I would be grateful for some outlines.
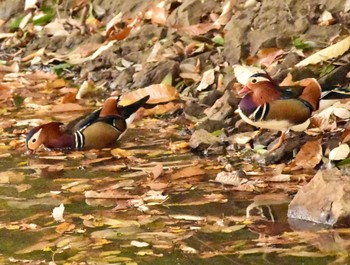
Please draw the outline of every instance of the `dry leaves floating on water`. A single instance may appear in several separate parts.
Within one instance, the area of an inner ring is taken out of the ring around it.
[[[191,167],[185,168],[171,175],[172,179],[174,180],[182,178],[188,178],[190,177],[204,175],[205,173],[205,171],[198,166],[193,166],[195,167]]]
[[[64,222],[60,224],[56,227],[55,231],[58,233],[62,234],[66,232],[70,232],[75,229],[75,224],[70,223],[66,222]]]
[[[55,221],[59,222],[63,222],[66,220],[63,217],[63,215],[65,208],[63,204],[60,204],[60,206],[54,208],[52,213],[52,217],[53,217]]]
[[[237,186],[241,184],[241,179],[238,173],[238,171],[233,171],[235,172],[219,172],[216,177],[214,181],[222,184],[231,185]]]
[[[85,192],[85,197],[88,198],[109,199],[137,199],[140,197],[135,195],[130,195],[129,193],[122,191],[121,191],[109,189],[108,190],[102,191],[96,191],[90,190]]]
[[[161,163],[157,163],[156,166],[155,165],[152,169],[153,179],[157,179],[158,177],[162,176],[162,175],[164,172],[163,165]]]

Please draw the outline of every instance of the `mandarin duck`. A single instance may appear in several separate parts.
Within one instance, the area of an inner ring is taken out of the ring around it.
[[[59,122],[52,122],[35,127],[28,132],[25,143],[28,153],[35,153],[38,148],[42,146],[51,149],[77,149],[104,148],[114,143],[122,136],[133,119],[136,111],[140,108],[147,105],[148,95],[139,100],[127,106],[118,106],[119,97],[111,97],[106,100],[101,108],[91,113],[78,118],[74,120],[65,126]]]
[[[281,131],[281,135],[278,142],[268,151],[273,152],[281,146],[289,129],[294,126],[302,124],[308,120],[311,116],[312,112],[318,110],[321,96],[321,87],[315,79],[308,79],[308,84],[304,87],[279,87],[276,83],[267,73],[258,73],[251,76],[245,86],[239,92],[243,97],[238,106],[238,111],[242,119],[246,122],[257,127]]]

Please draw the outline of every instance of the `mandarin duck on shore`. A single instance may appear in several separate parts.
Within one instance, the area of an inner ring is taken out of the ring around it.
[[[103,148],[111,145],[117,141],[124,133],[129,125],[132,121],[137,110],[142,107],[153,107],[153,105],[146,103],[150,96],[146,96],[128,106],[118,106],[119,97],[111,97],[106,100],[101,108],[91,113],[78,118],[74,120],[65,126],[59,122],[52,122],[35,127],[28,132],[25,143],[29,154],[35,153],[41,146],[51,149],[76,149]]]
[[[329,91],[322,93],[321,88],[316,79],[310,78],[301,83],[301,86],[284,87],[279,85],[266,73],[256,73],[249,78],[245,86],[238,92],[242,97],[238,107],[238,112],[243,120],[249,124],[261,128],[281,131],[281,135],[278,141],[268,152],[273,152],[281,146],[285,138],[286,133],[293,127],[304,123],[310,118],[313,112],[318,110],[321,99],[330,100],[348,98],[350,97],[349,93],[344,93],[341,91]]]

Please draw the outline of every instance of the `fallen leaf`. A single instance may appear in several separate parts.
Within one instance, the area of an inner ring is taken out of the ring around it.
[[[85,192],[85,197],[88,198],[93,198],[112,199],[135,199],[139,198],[139,196],[133,195],[131,195],[125,192],[123,192],[116,190],[97,191],[95,191],[90,190]]]
[[[175,180],[177,179],[184,178],[188,178],[193,176],[204,175],[205,173],[205,171],[198,166],[193,166],[195,167],[188,167],[181,170],[171,175],[171,178]]]
[[[62,234],[66,232],[69,232],[75,229],[75,224],[70,223],[66,222],[64,222],[60,224],[56,227],[55,231],[58,233]]]
[[[44,29],[45,34],[57,37],[67,37],[69,36],[69,32],[65,30],[64,26],[63,25],[64,20],[57,19],[53,21],[44,26],[43,31]]]
[[[131,241],[130,245],[140,248],[142,247],[146,247],[149,246],[149,243],[145,242],[142,242],[134,240],[132,241]]]
[[[63,217],[63,215],[65,208],[63,204],[60,204],[60,206],[54,208],[52,214],[53,217],[55,221],[59,222],[63,222],[66,220]]]
[[[224,172],[219,172],[216,177],[214,181],[223,184],[232,185],[237,186],[241,184],[241,179],[238,174],[237,171],[232,172],[228,172],[222,171]]]
[[[224,4],[223,9],[223,11],[222,12],[218,18],[214,23],[218,25],[226,25],[230,20],[233,14],[232,10],[237,1],[235,0],[229,0]]]
[[[221,26],[217,24],[213,23],[199,23],[199,24],[187,26],[179,27],[175,27],[177,30],[178,34],[183,35],[192,36],[196,36],[204,34],[214,29],[220,29]]]
[[[121,99],[119,103],[120,105],[125,106],[130,104],[148,95],[150,96],[150,99],[146,102],[150,104],[155,104],[164,102],[168,102],[179,98],[179,94],[177,90],[172,86],[171,85],[159,84],[155,84],[147,87],[135,90],[127,93],[121,96]]]
[[[42,48],[37,51],[28,55],[29,56],[23,57],[21,61],[24,62],[30,61],[31,60],[35,58],[35,57],[39,57],[43,55],[45,50],[45,48]]]
[[[318,141],[309,141],[302,146],[300,150],[296,156],[294,161],[297,166],[302,168],[305,169],[311,169],[315,168],[315,166],[319,164],[322,158],[322,147],[320,142]]]
[[[161,163],[157,163],[157,165],[152,168],[153,179],[156,179],[161,176],[164,172],[163,165]]]
[[[342,160],[348,157],[349,153],[350,153],[350,149],[348,144],[342,144],[337,147],[331,150],[329,154],[329,159],[332,160]]]
[[[13,62],[12,64],[8,66],[6,65],[0,65],[0,72],[16,73],[20,72],[19,71],[19,66],[17,62]],[[2,85],[6,86],[3,84],[2,84]]]
[[[271,65],[275,60],[278,57],[283,54],[284,54],[284,51],[282,49],[274,48],[265,48],[260,50],[259,50],[258,54],[257,54],[260,59],[259,61],[260,63],[261,64],[267,67]]]
[[[201,221],[206,219],[205,217],[193,215],[179,214],[171,214],[173,215],[169,215],[169,217],[180,220],[195,221]]]
[[[134,155],[132,151],[119,148],[114,148],[116,149],[111,150],[111,153],[114,157],[119,158],[129,158]]]
[[[47,249],[55,246],[55,242],[46,241],[45,239],[45,241],[41,241],[33,244],[23,249],[16,251],[15,254],[25,254],[30,253],[36,251],[42,251],[43,249]]]
[[[181,244],[183,245],[180,246],[180,250],[185,253],[188,254],[198,254],[198,251],[195,249],[186,245]]]
[[[22,172],[10,171],[2,171],[4,172],[0,172],[0,184],[8,184],[15,183],[17,184],[23,182],[25,179],[25,177],[23,173]]]
[[[163,1],[159,3],[154,7],[153,6],[148,14],[149,17],[150,15],[151,22],[154,24],[165,25],[167,20],[168,15],[168,11],[164,8],[165,2]]]
[[[175,141],[177,142],[173,142],[169,143],[169,149],[174,152],[180,150],[187,149],[189,148],[189,144],[188,141]]]
[[[115,16],[107,23],[105,32],[103,33],[106,35],[108,35],[109,32],[112,28],[113,27],[118,23],[121,22],[123,13],[121,12],[120,12]]]
[[[340,107],[336,107],[333,112],[334,115],[342,119],[349,119],[350,117],[350,111],[348,109]]]
[[[158,105],[157,105],[154,107],[148,109],[144,109],[142,113],[143,113],[143,116],[147,116],[162,115],[168,113],[174,113],[176,110],[181,109],[182,109],[184,105],[183,103],[169,102],[169,103]]]
[[[344,131],[343,132],[341,136],[341,143],[345,143],[350,141],[350,124],[347,124]]]
[[[203,73],[203,76],[200,83],[197,88],[198,91],[201,91],[205,89],[209,86],[213,84],[215,80],[214,69],[209,69]]]
[[[47,84],[47,88],[51,89],[55,89],[64,87],[66,84],[65,80],[60,78],[61,79],[56,79],[52,81]]]
[[[298,67],[306,66],[310,64],[316,64],[339,56],[343,54],[350,49],[350,36],[337,43],[319,51],[296,64],[295,66]]]

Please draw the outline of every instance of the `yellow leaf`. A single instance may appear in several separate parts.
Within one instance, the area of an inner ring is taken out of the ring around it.
[[[310,64],[314,64],[337,57],[343,54],[350,49],[350,36],[337,43],[319,51],[298,63],[299,64],[296,64],[297,67],[306,66]]]
[[[122,158],[126,158],[132,156],[133,154],[132,152],[124,149],[116,148],[112,150],[111,149],[111,154],[115,157]]]

